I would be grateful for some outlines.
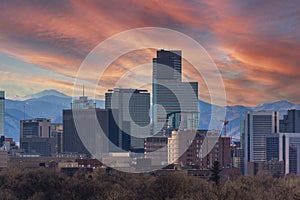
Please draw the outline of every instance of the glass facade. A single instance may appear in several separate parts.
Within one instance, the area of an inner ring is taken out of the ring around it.
[[[153,108],[152,112],[153,120],[153,134],[161,134],[163,129],[167,129],[169,125],[176,126],[171,128],[180,128],[181,119],[183,119],[177,114],[173,115],[172,122],[168,123],[168,117],[170,117],[172,113],[179,113],[183,112],[198,113],[198,82],[182,82],[182,62],[181,51],[169,51],[161,50],[157,52],[157,57],[153,59],[153,83],[152,87],[153,93]],[[195,122],[193,122],[194,127],[196,123],[198,129],[198,114],[193,116]],[[175,122],[174,119],[179,120],[179,122]]]
[[[300,131],[300,110],[288,110],[288,111],[287,115],[284,115],[282,120],[280,120],[280,132],[285,133],[299,133]]]
[[[275,160],[284,161],[285,169],[285,174],[288,174],[293,173],[299,175],[300,175],[300,134],[298,133],[279,133],[277,134],[270,134],[266,135],[266,151],[267,161]]]
[[[298,150],[300,147],[300,137],[289,137],[289,173],[292,173],[297,174],[297,172]]]
[[[249,174],[248,167],[248,162],[255,162],[266,161],[267,159],[266,135],[271,134],[277,135],[278,131],[278,127],[279,123],[278,117],[278,113],[273,111],[252,111],[246,113],[245,121],[244,125],[244,140],[243,145],[245,145],[244,150],[245,159],[244,162],[245,170],[245,174]]]
[[[33,137],[35,138],[23,138],[21,141],[21,145],[23,149],[24,149],[26,154],[36,154],[42,156],[50,156],[56,153],[57,152],[56,139],[57,138],[39,138]]]
[[[279,159],[279,135],[271,134],[266,136],[266,160],[268,161],[274,159]]]
[[[105,95],[105,109],[112,109],[113,117],[116,121],[120,129],[118,139],[118,146],[122,148],[127,151],[129,150],[140,153],[144,151],[144,138],[148,137],[150,133],[150,118],[149,114],[150,106],[150,93],[146,90],[141,90],[125,88],[116,88],[113,90],[109,90]]]

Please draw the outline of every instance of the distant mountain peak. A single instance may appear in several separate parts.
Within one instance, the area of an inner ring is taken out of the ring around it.
[[[44,90],[37,93],[25,96],[24,99],[25,100],[36,98],[38,98],[46,96],[55,96],[65,98],[69,98],[69,96],[68,96],[63,93],[53,89],[49,90]]]
[[[284,110],[289,109],[296,104],[290,102],[286,100],[279,100],[281,101],[277,101],[269,103],[263,103],[255,107],[254,110],[259,110],[263,109],[268,110],[270,109],[275,111],[278,110]]]

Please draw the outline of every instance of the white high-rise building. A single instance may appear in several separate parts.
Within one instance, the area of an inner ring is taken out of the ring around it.
[[[244,132],[244,158],[245,174],[248,175],[248,166],[247,168],[249,162],[253,162],[266,161],[266,134],[275,134],[279,132],[279,113],[274,111],[253,111],[251,112],[247,112],[245,117]]]

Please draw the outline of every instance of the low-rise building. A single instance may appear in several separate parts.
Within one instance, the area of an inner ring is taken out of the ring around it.
[[[184,166],[191,166],[194,168],[202,169],[203,170],[211,168],[214,161],[218,161],[221,167],[231,167],[231,162],[230,137],[220,137],[220,131],[214,130],[216,131],[198,130],[197,132],[191,131],[172,131],[172,137],[168,139],[168,160],[169,164],[174,163],[180,164]]]

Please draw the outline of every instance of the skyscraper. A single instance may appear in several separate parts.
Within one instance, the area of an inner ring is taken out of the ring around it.
[[[135,152],[144,152],[144,138],[149,136],[150,130],[150,118],[149,114],[150,106],[150,93],[146,90],[129,89],[121,88],[116,88],[113,90],[109,90],[105,95],[105,109],[112,109],[113,116],[119,127],[119,137],[118,146],[123,148],[125,151],[129,150]]]
[[[169,128],[179,128],[181,120],[181,115],[184,113],[194,113],[193,118],[195,118],[198,125],[198,82],[182,82],[182,62],[181,51],[177,50],[171,51],[159,50],[161,51],[157,51],[157,56],[153,60],[153,83],[152,87],[153,93],[153,109],[152,113],[153,121],[153,134],[162,133],[162,130],[168,128],[168,120],[173,120],[169,125],[177,126]],[[168,117],[174,117],[171,119]]]
[[[111,142],[117,145],[116,142],[118,139],[118,128],[113,119],[111,111],[105,109],[95,108],[91,100],[90,102],[87,97],[83,96],[78,100],[73,101],[73,109],[69,109],[63,110],[63,140],[62,138],[63,146],[63,152],[68,153],[75,153],[84,154],[88,157],[90,157],[94,154],[98,153],[108,153],[108,148],[112,147],[104,140],[102,133],[109,138]],[[99,141],[99,145],[101,146],[97,146]]]
[[[268,111],[254,111],[252,112],[247,112],[246,114],[244,128],[244,136],[243,149],[244,147],[245,174],[248,174],[248,162],[266,161],[266,134],[274,134],[279,132],[279,116],[278,112]]]
[[[291,110],[288,110],[288,111],[287,115],[284,115],[282,120],[280,120],[280,132],[285,133],[300,133],[300,110],[296,110],[295,109]]]
[[[5,112],[5,93],[4,91],[0,91],[0,137],[3,136],[4,136],[4,126],[5,116],[4,118]]]
[[[182,60],[181,51],[179,50],[165,51],[167,50],[159,50],[161,51],[157,51],[157,57],[153,59],[153,79],[156,80],[173,80],[181,82],[182,78],[181,73],[182,75]]]
[[[284,166],[285,174],[293,173],[299,175],[300,175],[300,133],[280,133],[276,134],[270,134],[266,136],[266,143],[267,147],[266,150],[267,160],[275,159],[280,161],[284,161]]]

